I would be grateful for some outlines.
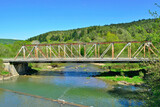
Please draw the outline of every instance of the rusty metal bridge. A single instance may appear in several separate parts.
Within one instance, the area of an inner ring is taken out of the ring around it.
[[[149,41],[140,42],[138,41],[132,41],[128,42],[104,42],[84,43],[65,43],[45,44],[37,44],[25,45],[21,47],[21,48],[14,59],[7,59],[3,61],[5,62],[9,62],[20,63],[24,62],[31,63],[50,63],[54,62],[71,63],[108,63],[106,62],[113,63],[137,63],[146,61],[150,61],[152,59],[157,59],[159,56],[159,49],[158,49]]]

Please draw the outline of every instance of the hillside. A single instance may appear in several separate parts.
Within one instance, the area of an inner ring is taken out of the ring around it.
[[[9,39],[0,39],[0,43],[3,44],[12,44],[16,41],[21,41],[21,40]]]
[[[94,42],[98,41],[98,42],[117,41],[147,41],[160,42],[160,21],[156,19],[150,19],[144,20],[145,19],[137,21],[136,21],[128,23],[113,24],[109,25],[99,26],[93,26],[84,28],[80,28],[71,30],[61,31],[53,31],[42,34],[39,35],[28,39],[29,41],[38,40],[42,43],[64,42],[73,42],[77,41],[88,42]]]

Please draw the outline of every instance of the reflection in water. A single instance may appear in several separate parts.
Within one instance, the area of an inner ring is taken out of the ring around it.
[[[0,87],[6,89],[32,94],[54,99],[65,100],[65,101],[90,106],[101,107],[105,107],[108,105],[115,107],[126,106],[138,106],[142,105],[142,102],[137,100],[136,98],[137,94],[133,94],[139,89],[137,87],[131,86],[122,86],[120,85],[114,86],[109,83],[106,83],[102,81],[95,78],[93,77],[96,75],[101,71],[100,69],[92,65],[88,64],[84,65],[80,64],[68,64],[63,70],[63,72],[59,71],[55,72],[47,72],[49,71],[40,72],[36,75],[32,76],[21,76],[15,81],[5,81],[2,83],[0,83]],[[16,106],[24,105],[22,106],[29,106],[27,102],[32,101],[29,103],[33,103],[38,102],[34,106],[39,106],[43,107],[44,106],[40,103],[48,104],[48,107],[53,107],[52,102],[41,99],[34,98],[27,96],[14,94],[14,93],[4,91],[3,93],[5,97],[1,97],[1,93],[0,96],[2,102],[0,102],[0,106],[7,106],[7,105],[10,99],[11,100],[16,104]],[[135,97],[134,98],[130,98],[131,95],[135,95]]]

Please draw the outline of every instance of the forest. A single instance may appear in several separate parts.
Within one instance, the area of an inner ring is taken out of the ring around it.
[[[128,23],[113,24],[109,25],[99,26],[93,26],[84,28],[80,28],[71,30],[61,31],[53,31],[41,34],[37,36],[29,38],[28,41],[38,40],[42,43],[69,42],[101,42],[124,41],[145,41],[160,42],[160,23],[159,19],[146,19],[148,20],[142,19],[144,20],[135,21]]]
[[[12,44],[17,41],[21,41],[20,40],[10,39],[0,39],[0,43],[3,44]]]

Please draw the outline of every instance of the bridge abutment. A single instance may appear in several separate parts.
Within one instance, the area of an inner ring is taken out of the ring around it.
[[[10,72],[13,76],[23,75],[26,74],[29,68],[28,65],[28,63],[4,63],[4,68],[5,70]]]

